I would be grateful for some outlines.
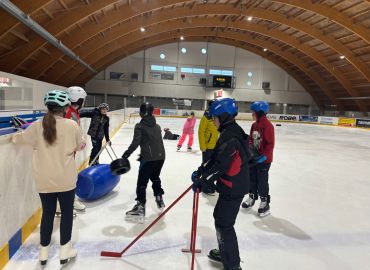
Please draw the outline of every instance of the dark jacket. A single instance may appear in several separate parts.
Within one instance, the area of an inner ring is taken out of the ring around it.
[[[219,129],[220,135],[210,160],[202,165],[200,168],[201,173],[205,180],[206,184],[210,185],[217,181],[217,191],[222,194],[238,197],[239,196],[243,196],[249,192],[249,169],[248,162],[250,158],[250,154],[248,148],[248,143],[249,137],[235,121],[232,121]]]
[[[142,161],[146,161],[165,160],[165,151],[162,138],[161,131],[161,127],[156,123],[156,119],[152,116],[146,116],[135,126],[134,133],[134,137],[131,144],[128,149],[123,155],[127,157],[131,155],[137,148],[140,144],[141,151],[140,155]]]
[[[101,140],[105,137],[106,141],[110,141],[109,132],[109,117],[106,115],[101,114],[99,109],[95,108],[95,109],[87,111],[84,111],[80,112],[80,117],[91,118],[90,127],[89,125],[88,135],[90,135],[92,139],[97,139]]]
[[[249,143],[254,152],[258,152],[259,155],[264,155],[268,158],[264,163],[271,163],[273,160],[273,152],[275,141],[274,132],[274,128],[271,122],[267,118],[265,114],[254,123],[253,122],[250,132],[250,136]]]

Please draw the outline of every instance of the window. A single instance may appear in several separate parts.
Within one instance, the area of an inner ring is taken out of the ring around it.
[[[162,70],[169,72],[176,72],[177,68],[172,66],[165,66],[163,67],[164,69]]]
[[[193,68],[193,73],[198,74],[205,74],[205,69],[201,68]]]
[[[155,65],[151,65],[151,70],[154,71],[161,71],[172,72],[176,72],[177,68],[173,66],[167,66]]]
[[[163,71],[163,66],[155,65],[151,65],[151,70],[154,71]]]
[[[252,85],[252,82],[251,81],[247,81],[247,85],[250,86]]]
[[[209,72],[209,74],[214,75],[221,75],[222,74],[222,70],[210,69]]]
[[[231,70],[222,70],[214,69],[210,69],[209,72],[209,74],[214,75],[220,75],[231,76],[233,75],[233,71]]]
[[[181,68],[181,73],[193,73],[193,69],[192,68],[182,67]]]
[[[205,69],[203,68],[195,68],[185,67],[181,67],[181,73],[188,73],[201,74],[205,74]]]
[[[233,75],[233,71],[229,70],[222,70],[221,74],[222,72],[222,75],[228,76],[232,76]]]

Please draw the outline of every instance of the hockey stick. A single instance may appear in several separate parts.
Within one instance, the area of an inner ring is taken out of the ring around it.
[[[177,203],[192,189],[192,185],[191,185],[163,212],[143,231],[125,248],[120,252],[103,251],[101,252],[101,256],[108,257],[122,257],[123,254],[133,245],[149,230]]]
[[[192,247],[193,249],[194,235],[194,229],[195,219],[195,214],[196,214],[198,209],[196,207],[196,199],[199,199],[199,191],[198,189],[196,193],[195,191],[193,197],[192,216],[191,232],[190,247],[188,248],[184,248],[180,251],[185,252],[193,252]],[[197,253],[199,253],[202,251],[199,249],[195,249],[196,254]],[[198,192],[198,196],[195,194]]]
[[[194,219],[193,234],[193,242],[191,247],[192,253],[192,257],[191,270],[195,269],[194,268],[195,255],[196,251],[195,247],[196,243],[197,222],[198,213],[199,201],[199,189],[197,189],[195,193],[195,210],[193,215]]]

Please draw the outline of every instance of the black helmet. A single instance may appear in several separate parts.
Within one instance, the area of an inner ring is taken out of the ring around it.
[[[140,107],[140,116],[145,117],[143,116],[152,115],[154,110],[154,106],[150,103],[147,102],[143,103]]]
[[[208,108],[210,108],[212,104],[216,99],[211,99],[213,100],[209,100],[208,103]]]
[[[111,162],[110,167],[111,173],[114,175],[121,175],[127,173],[130,169],[130,163],[128,159],[123,157],[118,159],[117,159]]]

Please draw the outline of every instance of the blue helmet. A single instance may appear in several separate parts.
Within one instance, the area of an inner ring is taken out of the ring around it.
[[[218,98],[220,99],[216,99],[211,105],[210,109],[209,109],[211,116],[219,116],[224,113],[226,113],[232,116],[236,116],[238,112],[238,108],[235,99],[231,98]]]
[[[269,109],[269,103],[265,101],[256,101],[251,104],[250,109],[255,112],[263,111],[266,115],[268,113]]]

